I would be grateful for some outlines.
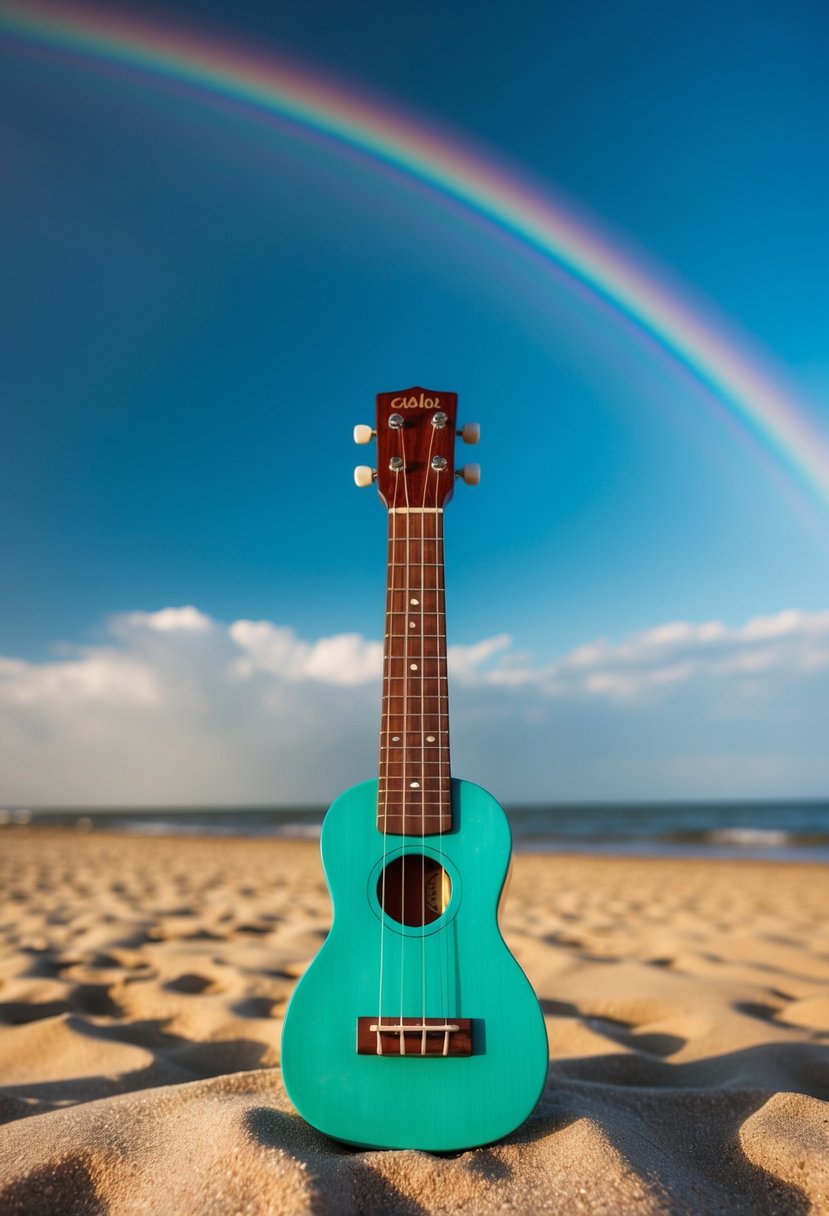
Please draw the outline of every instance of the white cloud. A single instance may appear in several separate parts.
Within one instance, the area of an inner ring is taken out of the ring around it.
[[[510,682],[535,685],[551,696],[574,696],[584,693],[629,699],[656,695],[660,687],[690,682],[696,679],[735,676],[777,668],[788,674],[822,670],[829,662],[829,612],[806,613],[789,610],[770,616],[753,618],[743,625],[732,629],[717,621],[694,624],[683,621],[665,623],[614,644],[604,638],[582,645],[551,665],[534,669],[525,666],[520,673],[511,673]],[[482,675],[485,680],[500,681],[498,670]]]
[[[210,618],[191,605],[180,607],[170,607],[152,613],[138,612],[127,614],[122,619],[128,626],[143,627],[159,632],[167,632],[176,631],[202,633],[208,632],[212,627],[213,623]]]
[[[237,803],[325,800],[341,787],[374,773],[382,655],[381,642],[351,633],[307,641],[292,628],[269,621],[239,620],[227,625],[189,606],[120,615],[109,622],[109,642],[70,649],[55,659],[38,663],[0,656],[0,802],[42,804]],[[449,649],[455,768],[509,798],[717,796],[825,793],[829,785],[826,723],[829,718],[829,612],[806,613],[790,610],[732,627],[718,622],[667,622],[614,643],[606,638],[587,642],[550,664],[536,664],[504,634]]]
[[[325,683],[353,685],[379,679],[382,671],[382,643],[367,640],[354,633],[338,635],[310,643],[299,639],[292,629],[266,621],[239,620],[229,627],[228,634],[242,652],[233,669],[237,676],[244,678],[260,671],[295,682],[311,679]]]
[[[512,640],[508,634],[501,634],[471,645],[456,645],[447,648],[448,671],[454,679],[468,683],[474,683],[480,679],[493,679],[499,671],[504,671],[503,664],[509,660],[511,654]],[[500,659],[500,665],[493,668],[487,668],[487,663],[497,655]]]

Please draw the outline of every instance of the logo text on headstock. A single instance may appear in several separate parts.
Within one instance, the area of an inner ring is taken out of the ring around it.
[[[440,403],[440,396],[431,397],[422,391],[419,396],[400,396],[392,399],[391,404],[392,409],[437,409]]]

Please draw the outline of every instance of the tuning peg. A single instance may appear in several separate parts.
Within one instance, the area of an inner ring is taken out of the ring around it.
[[[456,475],[463,480],[466,485],[478,485],[480,481],[481,471],[479,464],[467,464],[456,471]]]
[[[368,466],[357,466],[354,470],[354,480],[356,485],[361,488],[369,487],[377,476],[376,470]]]
[[[457,431],[457,435],[461,438],[463,442],[469,445],[476,445],[480,439],[480,425],[477,423],[468,423],[463,425],[461,429]]]
[[[353,436],[355,444],[362,445],[369,443],[376,433],[369,425],[355,425],[353,432]]]

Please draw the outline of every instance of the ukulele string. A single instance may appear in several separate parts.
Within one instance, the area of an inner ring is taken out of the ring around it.
[[[404,621],[403,704],[403,726],[402,803],[402,836],[406,837],[407,788],[408,772],[407,754],[408,742],[408,680],[406,676],[409,660],[409,651],[410,573],[410,561],[411,517],[405,449],[405,437],[404,428],[399,429],[403,466],[397,476],[404,478],[406,529],[406,554],[405,565],[406,601]],[[406,866],[405,842],[401,857],[401,899],[400,966],[400,1027],[404,1027],[404,955],[406,934],[404,917],[406,905],[405,890]],[[399,1036],[400,1055],[406,1054],[405,1034],[401,1028]]]
[[[438,839],[439,856],[443,858],[443,811],[444,807],[442,719],[443,697],[448,695],[448,683],[446,679],[441,683],[441,673],[447,677],[445,658],[441,658],[441,643],[445,635],[445,612],[441,614],[441,592],[438,587],[444,567],[441,540],[442,532],[439,515],[439,478],[436,477],[435,487],[434,542],[436,561],[442,563],[436,567],[435,614],[435,624],[438,683],[438,695],[436,721],[436,752],[438,760],[438,812],[439,816]],[[438,950],[438,963],[441,1015],[446,1023],[450,1015],[444,983],[443,952]],[[443,932],[446,957],[446,987],[448,990],[449,961],[448,957],[449,935]],[[440,878],[439,906],[441,916],[444,910],[443,901],[444,872],[441,868]]]
[[[420,744],[419,748],[421,792],[421,1001],[422,1007],[421,1056],[426,1054],[426,866],[425,844],[427,803],[426,798],[427,785],[431,799],[432,783],[426,779],[425,743],[425,610],[424,605],[426,574],[425,552],[426,548],[426,507],[428,492],[428,483],[436,428],[432,426],[427,457],[420,517],[420,591],[419,595],[420,623],[420,656],[418,673],[420,680]],[[440,473],[435,471],[436,486]]]
[[[382,1054],[381,1032],[383,1001],[385,920],[386,914],[386,875],[388,827],[391,731],[391,675],[394,622],[394,610],[396,583],[396,512],[399,478],[396,478],[392,505],[389,550],[389,562],[391,573],[389,578],[387,624],[390,636],[387,640],[386,651],[388,666],[384,688],[386,704],[385,729],[381,736],[381,755],[379,768],[384,782],[382,801],[383,809],[383,855],[381,875],[381,905],[378,1009],[377,1054]]]

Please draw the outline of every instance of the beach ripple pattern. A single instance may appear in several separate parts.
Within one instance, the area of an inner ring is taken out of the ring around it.
[[[278,1065],[281,1018],[293,986],[328,932],[330,908],[315,846],[305,841],[134,838],[10,828],[0,840],[0,1216],[92,1216],[366,1213],[691,1213],[768,1214],[829,1213],[829,958],[825,867],[808,864],[518,855],[506,913],[504,933],[542,1001],[552,1050],[549,1082],[535,1112],[512,1136],[494,1145],[459,1154],[352,1150],[306,1126],[285,1096]]]

